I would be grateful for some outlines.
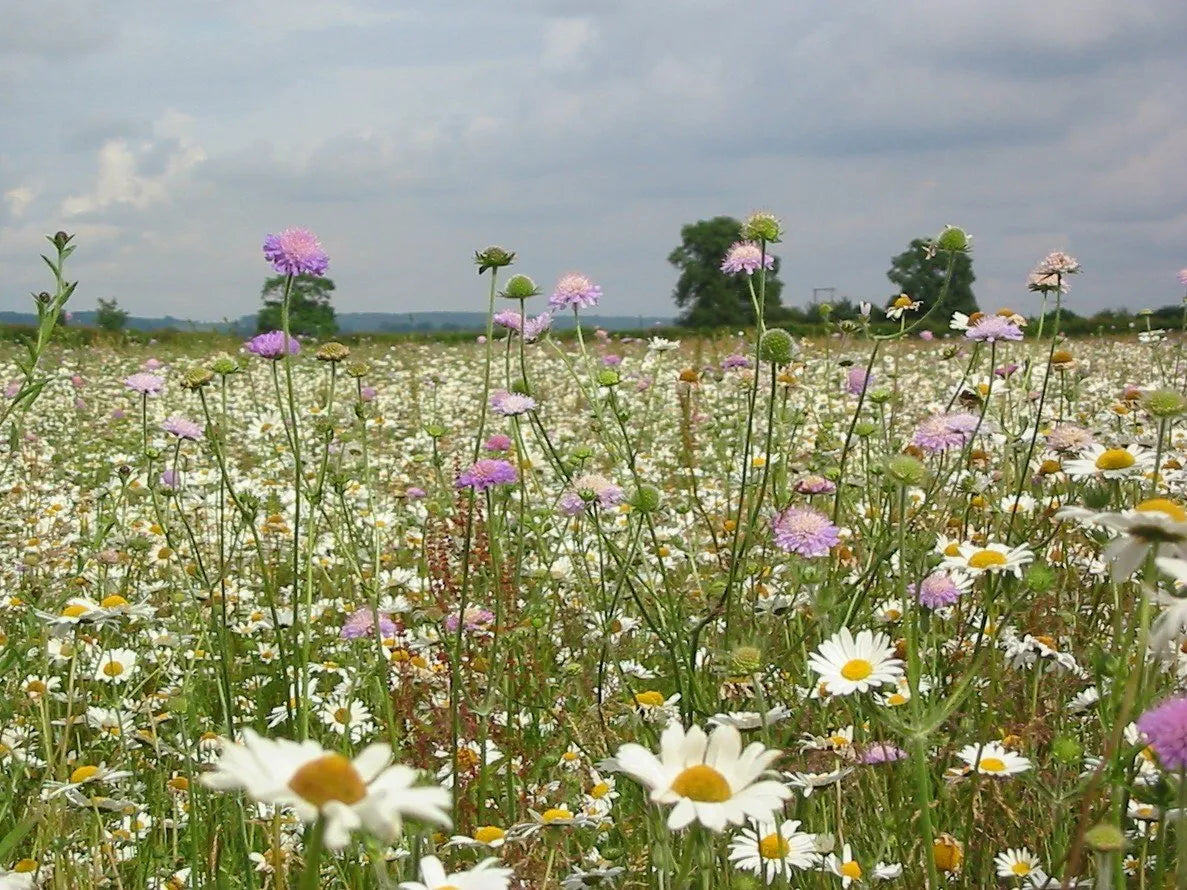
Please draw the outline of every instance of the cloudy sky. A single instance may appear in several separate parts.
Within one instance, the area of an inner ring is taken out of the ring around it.
[[[849,2],[766,0],[202,0],[182,4],[127,0],[0,0],[0,309],[24,309],[30,291],[44,289],[41,235],[61,228],[77,233],[78,310],[110,295],[134,313],[216,320],[252,311],[266,268],[258,249],[264,233],[297,223],[318,231],[329,252],[341,310],[382,311],[483,308],[484,290],[469,261],[475,248],[497,242],[520,252],[519,269],[548,285],[563,271],[581,270],[603,284],[605,312],[670,314],[674,273],[666,261],[684,222],[769,208],[785,219],[785,302],[806,304],[815,286],[879,301],[891,293],[885,270],[910,239],[958,223],[974,235],[976,291],[984,307],[1034,308],[1023,286],[1028,269],[1050,249],[1068,249],[1085,265],[1072,293],[1075,309],[1172,304],[1182,296],[1175,273],[1187,264],[1187,4],[1180,0],[873,0]]]

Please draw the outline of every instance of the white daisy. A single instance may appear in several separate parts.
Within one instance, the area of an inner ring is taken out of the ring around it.
[[[353,761],[338,753],[327,751],[312,739],[301,743],[281,739],[269,740],[246,728],[242,744],[222,740],[221,753],[213,772],[202,775],[202,783],[219,790],[244,789],[256,802],[292,806],[300,820],[310,824],[321,815],[325,820],[325,845],[334,851],[345,846],[352,831],[363,829],[388,842],[399,835],[405,816],[448,826],[450,821],[446,811],[450,805],[450,794],[439,786],[417,786],[418,771],[391,763],[391,750],[387,744],[374,744],[362,750]]]
[[[1100,478],[1112,480],[1129,478],[1145,474],[1153,469],[1153,459],[1147,450],[1137,445],[1108,448],[1099,444],[1092,444],[1087,448],[1083,457],[1066,459],[1063,463],[1063,471],[1072,479]]]
[[[846,695],[856,692],[866,693],[871,687],[894,684],[903,674],[902,661],[894,656],[895,648],[886,634],[862,629],[855,638],[848,628],[844,628],[820,644],[809,660],[809,668],[821,677],[817,689],[829,695]]]
[[[621,746],[614,758],[620,769],[650,789],[652,802],[675,805],[667,822],[672,830],[680,830],[695,820],[713,831],[721,831],[727,824],[740,825],[749,819],[768,819],[792,793],[782,782],[759,779],[782,753],[768,748],[754,741],[743,750],[740,732],[732,726],[719,726],[708,736],[696,725],[686,732],[678,723],[667,726],[661,737],[659,757],[641,746],[631,743]]]
[[[1160,497],[1145,500],[1130,509],[1118,513],[1096,512],[1074,507],[1064,508],[1056,517],[1074,519],[1086,525],[1104,527],[1115,534],[1103,551],[1102,558],[1111,564],[1112,576],[1118,580],[1130,578],[1141,564],[1152,546],[1165,557],[1187,557],[1187,509],[1174,501]]]
[[[956,553],[952,555],[950,546],[947,550],[942,568],[956,572],[961,572],[974,577],[988,573],[1001,573],[1008,572],[1021,579],[1023,566],[1034,560],[1033,552],[1025,546],[1010,547],[1004,543],[988,542],[982,547],[971,544],[960,544],[956,546]]]
[[[514,873],[511,869],[499,866],[497,858],[489,858],[484,860],[468,871],[447,874],[439,859],[433,856],[427,856],[420,860],[421,881],[404,881],[399,884],[400,890],[506,890]]]
[[[799,831],[800,821],[786,820],[780,824],[767,820],[758,823],[756,827],[743,829],[731,843],[729,859],[738,868],[762,877],[766,883],[773,883],[779,875],[789,875],[792,870],[813,868],[819,860],[814,836]]]
[[[860,881],[863,875],[863,871],[860,865],[853,856],[850,844],[844,844],[840,857],[834,853],[830,853],[825,860],[823,868],[842,878],[842,887],[847,887],[855,881]]]
[[[95,670],[94,678],[99,681],[116,684],[121,684],[125,682],[136,672],[137,658],[137,653],[129,649],[113,649],[105,652],[101,655]]]
[[[996,856],[994,860],[998,876],[1005,878],[1029,878],[1040,865],[1039,859],[1026,848],[1010,848]]]
[[[974,770],[984,775],[1005,777],[1029,770],[1032,766],[1028,759],[1003,747],[1000,743],[990,742],[983,745],[967,745],[957,752],[956,756],[965,761],[969,770]]]

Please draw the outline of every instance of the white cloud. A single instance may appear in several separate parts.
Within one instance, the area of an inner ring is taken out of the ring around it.
[[[36,195],[35,191],[27,186],[20,186],[7,191],[4,196],[10,214],[13,219],[18,219],[22,217]]]

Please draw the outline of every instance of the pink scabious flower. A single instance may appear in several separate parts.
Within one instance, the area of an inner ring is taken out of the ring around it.
[[[1071,424],[1059,424],[1051,429],[1046,435],[1046,444],[1051,450],[1062,453],[1077,453],[1086,449],[1096,441],[1090,430]]]
[[[464,630],[477,630],[485,628],[493,622],[495,617],[493,613],[480,607],[472,606],[466,608],[462,618]],[[447,631],[456,632],[459,625],[458,613],[454,612],[446,616],[444,623]]]
[[[721,366],[723,370],[747,368],[751,365],[748,357],[740,354],[729,354],[721,361]]]
[[[913,585],[915,597],[925,607],[931,609],[944,608],[953,604],[958,600],[962,592],[961,588],[947,572],[938,571],[931,574],[917,584]]]
[[[928,330],[924,330],[919,333],[919,338],[925,341],[930,341],[934,339],[934,335],[932,331]]]
[[[508,436],[504,434],[494,434],[487,439],[483,445],[483,449],[489,452],[493,452],[500,453],[509,451],[512,446],[512,439]]]
[[[493,319],[494,324],[499,326],[522,334],[525,342],[534,342],[542,334],[550,328],[553,320],[552,315],[546,312],[534,317],[521,318],[520,312],[514,310],[503,310],[494,314]]]
[[[573,480],[571,489],[563,494],[558,503],[561,512],[569,516],[575,516],[584,512],[589,503],[596,500],[601,507],[609,508],[620,504],[624,498],[623,490],[601,474],[588,473]]]
[[[349,614],[340,631],[340,639],[351,640],[374,635],[376,619],[376,612],[369,606],[359,608]],[[387,614],[380,612],[378,616],[380,635],[385,638],[393,636],[398,628]]]
[[[861,754],[861,761],[866,764],[881,764],[905,759],[907,755],[905,751],[890,743],[876,742],[867,747]]]
[[[1179,282],[1181,286],[1187,287],[1187,268],[1185,268],[1180,270],[1177,277]]]
[[[300,344],[296,337],[290,336],[286,339],[284,332],[279,330],[258,334],[246,343],[245,347],[249,352],[266,359],[274,361],[283,358],[286,352],[286,341],[288,354],[295,355],[300,352]]]
[[[598,303],[602,294],[601,288],[591,282],[589,278],[583,275],[573,273],[563,276],[557,283],[554,290],[548,301],[550,308],[561,310],[568,309],[586,309],[595,307]]]
[[[865,389],[872,383],[873,375],[867,373],[866,368],[858,365],[853,365],[847,370],[846,391],[851,395],[857,396],[862,394]]]
[[[490,397],[489,402],[492,412],[507,417],[520,416],[534,410],[537,406],[537,401],[528,395],[503,391],[498,391]]]
[[[833,482],[822,476],[818,475],[808,475],[798,480],[795,484],[794,489],[797,493],[807,495],[830,494],[836,492],[836,486]]]
[[[318,239],[310,230],[300,227],[286,228],[278,234],[270,234],[266,236],[263,246],[264,258],[271,263],[275,271],[282,275],[308,275],[321,276],[326,272],[329,260]]]
[[[791,506],[778,514],[773,522],[775,544],[785,551],[805,557],[815,557],[826,556],[839,541],[839,529],[821,512],[809,507]]]
[[[505,460],[491,459],[480,459],[460,474],[455,483],[456,488],[464,488],[469,487],[479,491],[485,491],[497,485],[510,484],[515,483],[518,479],[517,471],[512,464]]]
[[[181,439],[196,441],[202,438],[202,431],[200,426],[195,422],[179,416],[172,416],[165,420],[161,426],[162,430]]]
[[[911,443],[926,453],[939,453],[949,449],[963,447],[971,440],[981,421],[976,415],[965,412],[938,414],[923,421],[917,426]]]
[[[157,375],[145,372],[137,372],[125,378],[124,383],[129,390],[144,395],[157,395],[163,390],[165,382],[163,378]]]
[[[1023,339],[1023,334],[1020,328],[1008,319],[997,315],[987,315],[979,319],[966,330],[965,335],[968,339],[981,342],[1018,341]]]
[[[1037,274],[1050,274],[1067,275],[1079,273],[1081,267],[1078,261],[1063,251],[1054,251],[1046,256],[1038,265],[1034,271]]]
[[[759,245],[751,241],[740,241],[730,247],[721,266],[721,271],[731,274],[745,273],[750,276],[761,266],[769,270],[773,268],[774,258],[768,254],[764,254]]]
[[[1148,710],[1137,720],[1137,728],[1146,738],[1157,755],[1162,766],[1168,771],[1178,771],[1187,769],[1187,696],[1176,696],[1168,699]]]

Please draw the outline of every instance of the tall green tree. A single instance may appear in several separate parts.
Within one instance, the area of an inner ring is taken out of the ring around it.
[[[123,329],[127,322],[128,313],[118,307],[118,301],[114,298],[110,300],[99,298],[96,316],[96,324],[102,330],[115,333]]]
[[[332,336],[338,329],[334,310],[331,304],[331,295],[335,288],[334,282],[325,276],[299,275],[294,278],[291,289],[289,314],[290,330],[294,335],[322,337]],[[261,293],[264,305],[257,316],[257,332],[282,329],[282,304],[285,282],[285,276],[275,276],[267,279]]]
[[[743,326],[755,323],[755,315],[745,275],[728,275],[719,269],[728,250],[741,236],[741,221],[727,216],[720,216],[684,226],[681,231],[682,243],[668,256],[668,261],[681,272],[672,295],[676,303],[683,311],[678,323],[691,327],[730,326]],[[778,279],[779,262],[776,258],[773,270],[767,272],[764,315],[768,321],[776,320],[784,314],[780,300],[782,284]]]
[[[928,250],[931,239],[916,238],[910,242],[907,250],[892,259],[892,266],[886,275],[899,290],[890,300],[902,293],[923,304],[919,312],[927,312],[941,295],[949,261],[949,254],[942,252],[930,257]],[[956,253],[950,286],[944,304],[937,309],[937,319],[946,317],[957,311],[970,315],[979,309],[971,286],[975,280],[970,255],[966,252]]]

